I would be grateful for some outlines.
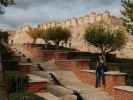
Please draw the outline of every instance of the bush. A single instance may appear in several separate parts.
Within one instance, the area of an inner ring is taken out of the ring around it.
[[[43,98],[38,96],[31,93],[23,92],[19,93],[14,93],[10,95],[9,100],[45,100]]]
[[[8,93],[18,92],[25,91],[27,85],[29,80],[28,77],[28,76],[20,74],[21,73],[10,71],[11,72],[7,71],[9,72],[5,72],[5,79],[7,83],[7,89]]]
[[[18,62],[15,60],[10,61],[8,60],[4,60],[6,61],[2,61],[3,69],[5,71],[16,71],[18,67]]]

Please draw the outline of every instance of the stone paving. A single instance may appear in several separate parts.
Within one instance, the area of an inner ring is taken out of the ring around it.
[[[45,100],[57,100],[61,100],[61,99],[52,94],[48,92],[49,93],[36,93],[36,95],[40,96],[45,98]],[[55,99],[53,99],[53,98],[54,98]]]
[[[48,88],[49,91],[55,95],[60,97],[63,96],[63,92],[65,91],[66,95],[72,95],[71,91],[72,92],[74,90],[78,91],[84,98],[86,100],[112,100],[112,97],[106,92],[102,91],[99,89],[97,89],[94,87],[83,83],[79,80],[77,78],[71,71],[53,71],[45,72],[41,71],[43,72],[34,72],[34,74],[41,76],[46,78],[46,76],[47,78],[46,73],[54,73],[54,74],[58,80],[61,80],[59,81],[63,84],[64,88],[64,90],[62,86],[62,88],[54,85],[49,87]]]
[[[51,82],[50,85],[49,84],[48,89],[50,93],[51,94],[47,93],[49,94],[45,93],[40,95],[42,96],[43,94],[44,98],[48,98],[45,100],[55,100],[53,96],[58,97],[56,98],[60,98],[56,100],[77,100],[75,96],[72,94],[73,90],[75,90],[79,92],[82,96],[84,99],[85,100],[114,100],[112,96],[111,96],[106,92],[99,90],[101,89],[96,89],[96,88],[87,84],[82,83],[76,76],[75,74],[70,71],[66,71],[58,69],[58,65],[57,67],[53,62],[54,61],[49,62],[39,61],[35,61],[34,59],[34,64],[38,64],[38,63],[42,65],[42,69],[43,67],[44,71],[38,71],[36,70],[31,73],[34,74],[35,74],[50,80],[51,81],[53,81],[52,80],[49,75],[49,73],[53,73],[53,74],[56,78],[56,80],[57,78],[59,82],[60,81],[63,86],[57,86]],[[23,49],[24,48],[19,48],[18,50],[24,53],[25,53]],[[31,57],[26,54],[26,55],[32,59]],[[37,67],[36,69],[38,69]]]

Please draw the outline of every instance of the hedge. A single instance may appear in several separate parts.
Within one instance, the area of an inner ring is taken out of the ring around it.
[[[19,92],[25,91],[26,90],[26,86],[27,86],[29,80],[28,76],[24,75],[14,71],[7,71],[9,72],[5,72],[5,78],[7,86],[7,89],[8,93]]]
[[[10,94],[9,100],[46,100],[44,99],[43,98],[38,96],[31,93],[26,92],[22,92],[20,93],[16,93]]]

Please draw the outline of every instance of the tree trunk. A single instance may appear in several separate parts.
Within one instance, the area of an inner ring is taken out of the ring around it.
[[[36,43],[36,39],[33,39],[33,42],[31,43],[35,44]]]
[[[105,64],[106,62],[106,52],[104,48],[104,46],[102,46],[101,51],[102,56],[102,60],[103,60]]]
[[[59,48],[59,41],[56,41],[56,50],[60,49]]]
[[[47,40],[43,40],[45,41],[45,49],[48,49],[48,44],[49,44]]]

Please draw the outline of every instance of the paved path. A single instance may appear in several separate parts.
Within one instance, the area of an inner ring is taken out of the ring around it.
[[[42,71],[38,72],[36,71],[33,73],[38,75],[49,79],[49,77],[48,73],[50,72],[50,73],[52,72],[59,81],[63,84],[65,88],[71,90],[71,91],[75,90],[79,91],[79,92],[84,98],[84,100],[113,100],[113,99],[107,92],[101,91],[98,89],[97,89],[94,87],[87,84],[82,83],[76,76],[75,74],[70,71],[65,71],[58,69],[56,65],[54,64],[52,63],[54,62],[49,62],[45,63],[44,61],[40,61],[40,62],[41,65],[42,63],[43,67],[43,69],[46,71]],[[58,92],[54,92],[57,91],[59,92],[57,93],[61,93],[60,91],[61,89],[64,90],[63,88],[59,87],[56,88],[53,84],[53,87],[50,87],[50,91],[48,91],[54,93],[55,97],[56,96],[60,95],[56,93]],[[33,62],[35,63],[39,63],[39,62],[37,61]],[[25,51],[23,50],[22,49],[21,47],[21,50],[22,51]],[[32,59],[31,56],[30,58]],[[72,99],[75,100],[77,99]]]

